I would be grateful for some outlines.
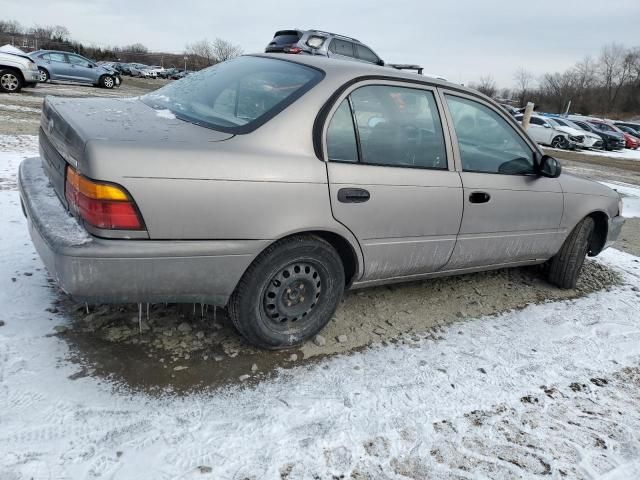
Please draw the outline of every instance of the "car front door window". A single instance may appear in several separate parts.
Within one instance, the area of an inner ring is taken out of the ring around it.
[[[534,174],[533,152],[520,135],[501,116],[491,109],[475,101],[460,97],[446,95],[447,103],[452,117],[459,148],[463,171],[500,174],[523,175]]]

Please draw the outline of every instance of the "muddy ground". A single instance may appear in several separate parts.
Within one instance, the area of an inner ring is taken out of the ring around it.
[[[458,322],[462,324],[470,319],[520,308],[529,304],[577,297],[615,285],[620,280],[615,273],[595,262],[586,264],[576,290],[559,290],[546,283],[542,269],[538,267],[503,270],[348,292],[334,317],[321,335],[297,349],[277,352],[258,351],[244,342],[230,324],[223,309],[197,305],[157,305],[143,306],[141,322],[137,305],[101,306],[77,304],[58,291],[56,303],[48,309],[53,333],[69,343],[72,359],[82,366],[75,378],[92,375],[108,378],[129,388],[151,391],[166,388],[182,391],[237,382],[254,382],[272,374],[278,369],[315,361],[328,355],[347,354],[377,343],[412,342],[415,338],[438,337],[439,328]],[[125,77],[123,86],[112,91],[82,86],[45,84],[16,95],[0,95],[0,135],[33,135],[37,133],[40,109],[45,95],[78,96],[138,96],[165,83],[161,80],[142,80]],[[555,151],[567,170],[595,179],[640,184],[640,163]],[[640,256],[640,220],[632,218],[624,227],[619,248]],[[17,282],[31,272],[14,272]]]

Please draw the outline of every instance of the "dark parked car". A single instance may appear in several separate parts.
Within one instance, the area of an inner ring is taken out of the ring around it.
[[[264,52],[273,53],[307,54],[360,61],[384,66],[384,61],[370,48],[354,38],[318,30],[281,30],[276,32],[272,41],[267,46]]]
[[[622,129],[621,127],[623,126],[631,129],[638,133],[640,133],[640,123],[636,122],[621,122],[618,121],[614,122],[614,125]]]
[[[585,131],[595,133],[601,137],[603,141],[603,148],[606,150],[616,150],[625,148],[625,140],[612,129],[604,130],[593,124],[583,117],[568,117],[571,121]]]
[[[68,81],[88,84],[110,89],[121,84],[120,74],[111,67],[99,65],[95,62],[77,54],[62,51],[46,50],[40,50],[28,54],[37,64],[40,75],[40,82],[46,82],[50,80]]]
[[[621,130],[627,134],[632,136],[637,139],[640,139],[640,130],[637,130],[622,124],[616,124],[617,127]]]

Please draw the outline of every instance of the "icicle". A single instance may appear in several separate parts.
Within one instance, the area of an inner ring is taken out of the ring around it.
[[[142,319],[142,303],[138,303],[139,317],[139,330],[141,334],[142,332],[142,323],[141,325]]]
[[[90,313],[88,304],[89,303],[85,302],[85,307],[87,316]]]

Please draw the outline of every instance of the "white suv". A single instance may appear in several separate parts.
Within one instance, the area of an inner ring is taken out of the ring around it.
[[[36,84],[39,80],[39,72],[37,66],[34,61],[25,55],[0,50],[0,91],[7,93],[19,92],[22,87]]]

